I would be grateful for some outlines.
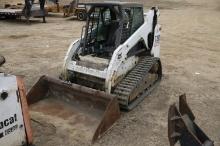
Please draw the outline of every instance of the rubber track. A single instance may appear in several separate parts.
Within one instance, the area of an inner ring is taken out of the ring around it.
[[[159,81],[161,80],[162,74],[162,70],[161,66],[160,59],[155,57],[146,56],[142,58],[141,58],[137,65],[128,73],[122,81],[118,84],[113,92],[114,95],[118,96],[118,100],[122,109],[128,110],[132,110],[138,104],[157,86]],[[144,91],[140,93],[139,94],[136,98],[135,96],[135,100],[131,102],[129,102],[129,98],[132,93],[134,89],[136,89],[142,80],[143,78],[147,76],[150,70],[153,66],[153,65],[157,63],[159,64],[158,70],[160,70],[157,72],[158,76],[157,80],[154,81],[153,84],[150,85],[150,87],[146,87]]]

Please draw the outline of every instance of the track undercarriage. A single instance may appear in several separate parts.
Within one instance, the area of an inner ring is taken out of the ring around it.
[[[130,110],[132,109],[146,97],[157,85],[160,81],[162,76],[162,69],[160,59],[155,57],[145,56],[141,57],[140,61],[138,63],[125,77],[116,87],[113,91],[113,94],[117,96],[122,109]]]

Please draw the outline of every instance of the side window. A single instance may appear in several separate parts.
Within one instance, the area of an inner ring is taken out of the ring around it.
[[[133,8],[132,14],[133,12],[132,16],[133,14],[133,19],[132,23],[131,34],[132,34],[143,24],[144,20],[143,13],[143,9],[141,8]]]
[[[123,43],[129,38],[131,30],[132,18],[132,11],[131,13],[132,9],[130,8],[126,8],[122,10],[124,19],[122,31],[121,45]]]
[[[122,33],[121,43],[124,43],[130,36],[131,35],[144,23],[143,8],[139,7],[131,7],[123,9],[124,22],[123,26]]]

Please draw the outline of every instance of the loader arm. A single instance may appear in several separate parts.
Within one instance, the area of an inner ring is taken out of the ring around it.
[[[65,80],[69,80],[68,74],[68,70],[72,70],[74,68],[70,67],[72,66],[71,62],[72,64],[72,57],[75,53],[77,49],[78,49],[80,45],[81,39],[79,39],[77,40],[70,44],[70,45],[64,59],[64,63],[62,68],[62,72],[60,76],[61,79]]]

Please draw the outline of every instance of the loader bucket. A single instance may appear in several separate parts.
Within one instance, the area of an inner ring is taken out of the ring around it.
[[[83,141],[87,141],[90,143],[92,143],[105,133],[113,124],[120,116],[120,112],[119,105],[117,101],[117,98],[113,96],[100,91],[89,88],[75,84],[71,84],[58,79],[50,78],[52,77],[42,76],[39,80],[31,89],[27,95],[28,103],[30,106],[31,112],[35,112],[52,117],[52,122],[57,119],[62,121],[62,123],[68,125],[74,129],[74,134],[76,137],[79,135],[84,137]]]
[[[186,95],[184,94],[179,97],[179,107],[176,106],[176,104],[171,105],[169,109],[168,120],[168,136],[170,144],[170,146],[174,146],[179,140],[180,146],[214,146],[214,142],[209,139],[209,138],[194,121],[195,119],[195,117],[187,103],[186,99]]]

